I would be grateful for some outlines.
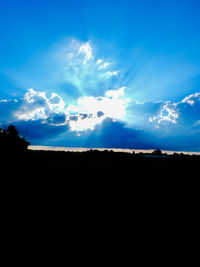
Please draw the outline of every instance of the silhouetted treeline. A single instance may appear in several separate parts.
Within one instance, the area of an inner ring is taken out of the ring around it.
[[[2,157],[4,154],[8,154],[19,153],[26,151],[28,147],[29,143],[22,137],[20,137],[18,131],[14,125],[10,125],[7,129],[1,129],[0,127],[0,153]]]
[[[65,239],[62,241],[63,233],[63,227],[59,235],[60,221],[58,227],[48,229],[46,224],[41,228],[41,216],[45,211],[49,202],[49,195],[65,193],[67,197],[70,192],[97,192],[101,193],[124,192],[164,192],[187,192],[200,191],[200,177],[199,172],[200,160],[200,156],[192,156],[174,153],[174,155],[167,155],[158,149],[151,153],[128,153],[120,152],[91,150],[86,152],[71,152],[37,151],[27,150],[28,143],[25,139],[20,137],[15,127],[11,126],[5,130],[1,130],[0,137],[1,151],[9,151],[8,157],[2,157],[0,162],[1,180],[1,188],[13,206],[15,202],[21,200],[21,205],[17,204],[15,222],[16,228],[12,232],[13,226],[10,229],[10,240],[17,240],[16,248],[19,242],[23,243],[24,247],[29,248],[39,248],[43,251],[45,247],[48,248],[60,244],[59,250],[64,245]],[[41,205],[41,195],[44,200],[45,204]],[[21,206],[23,207],[20,215],[19,211]],[[33,214],[33,207],[37,210]],[[14,157],[9,157],[14,153]],[[65,208],[62,213],[66,213]],[[66,208],[69,200],[67,199]],[[46,228],[46,234],[43,233]],[[27,153],[20,153],[24,151]]]
[[[174,153],[174,155],[167,155],[158,149],[151,153],[128,153],[120,152],[91,150],[86,152],[65,152],[43,151],[32,151],[27,149],[29,143],[23,138],[19,136],[17,129],[12,125],[4,130],[0,129],[0,147],[1,155],[16,155],[13,157],[2,157],[1,162],[1,169],[6,171],[10,187],[23,194],[32,192],[45,194],[51,192],[83,192],[87,191],[94,192],[117,192],[128,191],[132,192],[169,191],[196,191],[200,190],[200,178],[199,174],[200,156],[192,156]]]
[[[41,193],[44,194],[52,192],[117,192],[144,192],[177,191],[200,191],[200,178],[199,174],[200,156],[191,156],[175,154],[171,156],[163,155],[159,156],[157,155],[138,153],[139,154],[118,152],[93,150],[86,152],[65,152],[43,151],[33,151],[29,150],[12,161],[8,160],[9,170],[9,175],[15,186],[22,193],[31,192],[35,194]]]

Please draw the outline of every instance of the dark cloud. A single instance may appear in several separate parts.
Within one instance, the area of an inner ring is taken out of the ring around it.
[[[42,144],[46,143],[46,145],[52,145],[52,143],[50,141],[51,138],[53,138],[57,137],[62,133],[69,130],[68,126],[65,125],[61,126],[57,126],[43,123],[43,121],[42,120],[39,120],[35,121],[19,121],[15,123],[15,124],[21,135],[25,136],[26,139],[33,144]]]
[[[65,123],[66,117],[67,116],[63,113],[57,114],[58,113],[53,113],[49,115],[49,116],[46,120],[47,123],[50,124],[59,125]]]
[[[76,121],[78,120],[78,115],[70,115],[69,118],[69,120]]]
[[[83,119],[87,118],[88,116],[88,114],[84,113],[79,113],[80,118]]]
[[[89,142],[95,144],[99,144],[99,146],[108,147],[129,148],[139,148],[143,147],[145,148],[149,148],[153,145],[149,142],[151,136],[147,134],[143,131],[135,129],[127,128],[125,123],[123,122],[117,121],[113,121],[112,119],[106,118],[101,125],[96,125],[95,129],[89,139]]]
[[[97,117],[102,117],[104,114],[104,112],[100,111],[97,112]]]
[[[195,148],[200,147],[199,132],[189,135],[187,133],[177,136],[164,136],[154,135],[149,132],[135,129],[127,128],[124,122],[115,122],[111,119],[105,119],[102,124],[96,126],[93,131],[90,130],[82,132],[80,136],[75,132],[70,131],[69,126],[57,126],[45,124],[40,120],[36,121],[20,122],[16,123],[16,125],[22,135],[33,145],[50,145],[72,147],[104,147],[113,148],[154,149],[154,148],[174,150],[195,150]]]
[[[82,132],[78,137],[76,132],[68,131],[65,132],[59,136],[59,139],[55,140],[55,145],[63,146],[80,147],[99,147],[122,148],[152,148],[152,137],[151,135],[139,130],[127,128],[125,123],[117,121],[116,122],[111,119],[107,118],[100,124],[96,126],[94,130],[89,130]]]

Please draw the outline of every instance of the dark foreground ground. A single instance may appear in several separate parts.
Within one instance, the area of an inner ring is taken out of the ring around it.
[[[112,226],[108,222],[109,213],[106,212],[100,225],[95,224],[100,220],[101,215],[96,215],[96,223],[94,218],[94,210],[98,210],[94,197],[93,201],[96,208],[91,207],[88,214],[85,210],[86,203],[81,203],[78,197],[78,204],[71,205],[77,201],[67,198],[69,192],[149,192],[191,192],[195,191],[200,192],[200,177],[199,173],[200,157],[196,156],[184,156],[177,155],[169,157],[147,157],[141,154],[137,155],[125,153],[91,151],[78,153],[37,151],[28,151],[23,154],[15,154],[3,155],[0,162],[1,180],[2,210],[4,207],[7,215],[2,218],[6,225],[3,231],[6,235],[6,241],[9,247],[13,247],[15,251],[26,249],[31,252],[33,248],[42,252],[52,250],[66,253],[66,244],[77,250],[77,243],[84,242],[88,239],[88,230],[96,242],[102,238],[105,242],[110,237],[113,242],[117,241],[119,234],[117,229],[113,228],[115,224],[111,222]],[[135,216],[132,222],[139,218],[134,214],[139,204],[134,201],[135,205],[131,204],[127,213]],[[133,228],[134,238],[136,233],[141,233],[138,227]],[[102,208],[108,207],[109,212],[114,208],[107,203]],[[145,199],[146,204],[138,209],[147,216],[143,209],[147,204]],[[126,227],[122,227],[123,237]],[[130,227],[128,230],[127,236],[130,236]],[[130,219],[125,219],[124,223],[126,224]],[[81,243],[81,246],[85,248],[85,244]],[[142,232],[147,228],[143,226]],[[63,192],[66,197],[61,197]],[[152,220],[150,215],[147,220]],[[112,228],[113,230],[113,235],[110,234]],[[139,241],[143,240],[140,236]],[[146,218],[142,223],[146,222]],[[151,207],[149,210],[151,214]],[[102,204],[102,198],[100,200]]]
[[[7,187],[21,195],[31,193],[36,194],[40,193],[44,194],[54,192],[152,192],[167,192],[176,191],[181,192],[200,191],[200,174],[199,170],[200,164],[200,156],[175,155],[168,157],[150,157],[143,154],[135,154],[111,152],[107,151],[101,152],[96,150],[92,150],[88,152],[68,152],[28,151],[24,154],[20,155],[3,155],[1,161],[1,173],[4,169],[4,177]]]

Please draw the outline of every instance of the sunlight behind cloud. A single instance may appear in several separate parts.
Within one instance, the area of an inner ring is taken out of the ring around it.
[[[125,87],[123,87],[118,90],[108,90],[105,94],[105,96],[95,97],[91,96],[87,97],[80,97],[77,101],[76,105],[71,104],[67,106],[63,99],[56,93],[52,93],[50,97],[47,97],[45,92],[37,91],[33,89],[29,89],[27,93],[25,94],[21,105],[18,110],[14,113],[15,117],[19,120],[27,121],[31,120],[32,121],[42,120],[43,123],[51,124],[56,126],[67,125],[70,127],[71,131],[78,131],[93,130],[96,125],[101,123],[104,119],[109,118],[115,120],[123,120],[124,116],[126,112],[126,108],[130,100],[124,96]]]
[[[93,58],[92,52],[92,48],[90,44],[90,40],[89,42],[84,43],[86,44],[81,45],[79,49],[78,54],[83,54],[84,56],[83,65],[87,64],[87,62]]]
[[[115,69],[115,65],[114,62],[109,62],[105,59],[102,58],[102,55],[98,56],[96,53],[95,45],[90,41],[83,43],[79,41],[74,39],[65,48],[65,54],[66,52],[65,59],[66,59],[65,66],[65,77],[66,81],[77,87],[82,96],[89,95],[93,95],[97,96],[103,93],[111,87],[113,87],[113,81],[112,79],[118,75],[119,71]]]
[[[125,87],[123,87],[118,90],[108,90],[103,97],[92,97],[94,96],[87,97],[83,97],[79,98],[76,105],[70,105],[67,107],[67,111],[70,112],[78,113],[77,119],[73,121],[70,121],[70,127],[75,130],[83,131],[87,129],[94,129],[95,125],[100,123],[106,118],[110,118],[114,120],[123,120],[124,116],[126,112],[126,108],[130,100],[128,98],[124,97],[124,93]],[[86,118],[81,118],[82,114],[86,114]]]
[[[178,102],[168,99],[163,99],[165,91],[168,86],[175,85],[182,79],[182,74],[194,75],[198,71],[194,68],[189,71],[187,64],[183,66],[182,72],[177,66],[176,62],[172,60],[168,65],[160,63],[165,62],[162,58],[143,60],[139,65],[137,59],[129,65],[128,59],[123,67],[121,59],[116,60],[114,50],[107,58],[98,45],[90,40],[85,42],[80,41],[76,39],[69,39],[65,42],[48,52],[43,59],[47,70],[45,79],[49,80],[53,84],[52,89],[29,89],[18,102],[17,109],[11,109],[14,117],[13,121],[38,123],[43,126],[54,127],[54,130],[59,129],[80,136],[94,133],[101,123],[102,127],[107,120],[114,124],[121,123],[126,130],[146,131],[156,136],[173,135],[174,131],[181,133],[185,129],[191,132],[198,132],[200,123],[199,112],[199,93],[190,94]],[[148,101],[145,101],[144,93],[148,97]],[[11,104],[4,101],[0,104]],[[13,118],[11,113],[8,118]],[[159,88],[159,96],[156,88]],[[40,72],[40,65],[37,70]],[[171,68],[173,62],[175,65]]]

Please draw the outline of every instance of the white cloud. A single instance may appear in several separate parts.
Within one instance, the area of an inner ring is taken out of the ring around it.
[[[0,99],[0,103],[7,103],[13,101],[17,103],[19,101],[16,99],[2,99],[1,101]]]
[[[58,110],[62,111],[66,109],[65,108],[66,105],[63,99],[57,94],[56,93],[52,93],[50,98],[47,100],[48,102],[49,107],[53,110]]]
[[[83,63],[84,65],[93,58],[92,51],[92,47],[90,43],[90,41],[89,41],[85,43],[80,46],[78,53],[79,56],[80,54],[84,56]]]
[[[100,70],[103,69],[107,68],[111,63],[107,62],[106,62],[102,64],[101,64],[98,69]]]
[[[188,96],[187,96],[179,102],[173,102],[169,101],[164,103],[158,115],[149,118],[149,122],[154,123],[154,126],[158,128],[164,125],[168,127],[169,129],[170,125],[175,124],[177,125],[177,129],[189,129],[197,125],[198,125],[198,121],[200,120],[200,93],[196,93]]]
[[[125,115],[127,106],[130,100],[123,97],[124,93],[125,87],[123,87],[118,90],[111,90],[107,91],[103,97],[92,97],[94,96],[86,97],[80,97],[77,102],[77,105],[70,105],[66,108],[68,112],[75,112],[79,115],[77,119],[70,121],[70,125],[71,129],[75,129],[81,131],[88,129],[94,129],[95,125],[100,123],[106,118],[111,118],[115,120],[122,120]],[[86,118],[82,119],[80,116],[81,113],[84,113],[88,115]],[[97,115],[101,112],[101,116]]]
[[[75,131],[79,132],[87,130],[94,130],[94,129],[96,125],[101,123],[102,122],[104,118],[99,117],[95,116],[87,117],[83,119],[82,119],[80,115],[79,117],[78,115],[77,120],[71,120],[70,119],[69,124],[71,131]]]
[[[120,97],[124,95],[124,91],[126,87],[123,87],[118,90],[108,90],[105,94],[106,97],[111,97],[116,98]]]
[[[129,126],[133,127],[137,126],[148,129],[152,128],[151,124],[157,129],[170,131],[176,129],[181,131],[184,129],[192,130],[195,126],[195,130],[199,127],[200,115],[200,93],[191,94],[183,99],[179,102],[171,102],[171,101],[155,103],[147,102],[139,103],[131,100],[126,96],[125,91],[126,87],[122,87],[117,90],[107,90],[104,95],[99,97],[90,96],[78,97],[76,104],[71,104],[67,106],[64,100],[57,94],[53,92],[48,98],[45,92],[41,91],[37,91],[33,89],[29,89],[22,100],[18,102],[16,107],[19,108],[14,113],[15,119],[27,121],[31,120],[33,121],[40,120],[44,123],[58,126],[63,125],[68,125],[71,130],[79,132],[87,130],[93,130],[97,124],[101,124],[104,119],[108,118],[125,121]],[[8,100],[1,100],[2,105],[8,103]],[[140,122],[136,121],[139,117]]]
[[[101,64],[103,61],[102,59],[98,59],[96,62],[97,65]]]
[[[99,111],[101,111],[106,115],[104,116],[116,119],[122,119],[125,113],[125,108],[130,100],[127,98],[122,98],[125,87],[124,87],[117,90],[110,90],[106,92],[104,97],[92,97],[94,96],[86,97],[80,97],[77,102],[77,106],[72,105],[68,106],[67,110],[70,111],[84,112],[90,114],[95,114]]]
[[[87,65],[92,63],[93,61],[93,48],[91,42],[92,41],[90,41],[83,43],[75,39],[74,39],[70,42],[72,43],[67,44],[65,48],[63,48],[65,55],[66,62],[67,64],[66,68],[68,69],[69,65],[73,70],[77,70],[80,69],[82,67],[87,67]],[[61,62],[63,60],[61,56],[60,58]]]
[[[22,120],[28,121],[29,120],[41,120],[45,123],[47,118],[57,115],[67,115],[67,113],[65,107],[65,103],[62,98],[55,93],[52,93],[50,97],[49,98],[47,97],[45,92],[37,91],[33,89],[28,89],[28,91],[24,96],[22,104],[20,108],[14,114],[17,119]],[[58,123],[52,121],[51,123],[53,124],[57,124]]]
[[[169,122],[174,124],[177,123],[177,120],[179,116],[178,111],[176,107],[176,104],[169,102],[167,102],[162,108],[158,116],[152,117],[149,118],[149,121],[152,122],[156,122],[156,126],[157,126],[162,123],[169,123]]]
[[[184,102],[190,104],[190,105],[194,105],[196,101],[200,102],[200,93],[194,93],[196,94],[192,94],[190,95],[185,97],[181,102],[184,103]]]
[[[109,77],[113,76],[117,76],[118,75],[118,71],[107,71],[105,74],[105,76],[109,78]]]
[[[94,130],[95,125],[99,124],[106,118],[111,118],[114,120],[122,120],[126,112],[126,108],[129,102],[129,99],[124,97],[124,93],[125,87],[123,87],[118,90],[108,90],[104,96],[99,97],[95,97],[91,96],[78,98],[77,105],[71,105],[67,106],[63,99],[56,93],[52,93],[50,97],[47,97],[46,93],[41,91],[37,91],[33,89],[28,89],[27,93],[25,94],[21,105],[18,110],[14,113],[15,117],[19,120],[29,121],[42,120],[43,124],[44,123],[60,126],[58,125],[68,125],[72,131],[77,131]]]
[[[102,90],[101,94],[103,94],[105,90],[113,85],[113,77],[118,75],[119,71],[115,70],[116,66],[115,67],[114,60],[109,59],[109,60],[103,58],[97,53],[95,45],[90,41],[86,42],[81,42],[74,39],[71,43],[66,46],[64,59],[65,59],[64,67],[65,73],[63,76],[66,82],[71,84],[77,88],[81,95],[93,95],[97,91]],[[104,86],[101,85],[104,84]]]

